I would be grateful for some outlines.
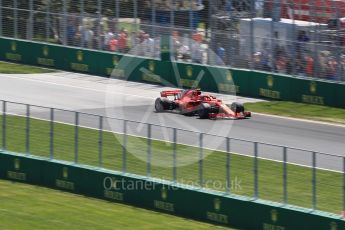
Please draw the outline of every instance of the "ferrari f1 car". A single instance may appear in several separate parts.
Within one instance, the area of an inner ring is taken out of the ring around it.
[[[181,90],[161,91],[161,97],[157,98],[155,102],[155,108],[156,112],[173,111],[173,110],[177,111],[181,114],[188,116],[198,115],[202,119],[213,119],[222,118],[239,119],[243,119],[251,117],[251,112],[245,111],[244,106],[240,103],[236,102],[232,103],[230,107],[222,102],[222,100],[217,99],[214,95],[202,94],[200,90],[194,89],[189,90]]]

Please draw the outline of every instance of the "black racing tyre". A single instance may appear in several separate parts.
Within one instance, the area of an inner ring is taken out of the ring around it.
[[[209,118],[209,114],[211,110],[211,106],[207,103],[202,103],[200,106],[200,108],[198,112],[199,118],[202,119],[207,119]]]
[[[244,108],[243,104],[238,102],[233,102],[231,105],[231,110],[236,113],[243,113],[245,111]]]
[[[157,98],[155,102],[155,106],[156,112],[162,112],[169,109],[171,103],[167,98],[161,97],[162,98]]]

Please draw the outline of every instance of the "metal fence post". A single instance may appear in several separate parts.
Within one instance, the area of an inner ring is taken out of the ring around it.
[[[17,0],[14,0],[13,2],[13,6],[14,22],[14,38],[18,38],[18,4]]]
[[[62,24],[63,30],[63,37],[62,42],[63,40],[63,45],[66,45],[67,43],[67,21],[68,23],[67,16],[67,0],[63,0],[63,26]]]
[[[173,130],[173,181],[176,182],[177,180],[177,130],[175,127]]]
[[[2,5],[2,0],[0,0],[0,35],[1,37],[3,35],[2,28],[3,30],[2,25],[2,12],[3,8],[2,10],[3,3]]]
[[[122,159],[122,172],[125,173],[126,173],[126,169],[127,165],[126,166],[127,156],[127,151],[126,153],[127,149],[127,122],[128,121],[124,120],[123,127],[123,137],[122,152],[123,152]]]
[[[101,1],[103,0],[97,0],[97,8],[98,14],[97,16],[98,18],[97,33],[98,47],[94,47],[95,49],[102,50],[103,44],[101,37],[101,33],[102,29],[101,30],[102,24],[101,19],[102,21],[102,16],[101,12],[102,10],[102,6]]]
[[[46,13],[45,11],[46,15],[45,21],[46,25],[45,31],[47,33],[45,34],[46,38],[45,40],[47,41],[49,40],[50,30],[49,32],[50,28],[50,19],[49,21],[50,15],[50,7],[51,1],[50,0],[47,2]]]
[[[151,175],[151,159],[152,155],[151,136],[151,124],[148,124],[147,139],[147,176],[150,177]]]
[[[254,68],[253,61],[253,56],[255,48],[254,47],[254,28],[253,15],[252,13],[253,9],[251,9],[250,22],[250,47],[249,66],[251,70]]]
[[[283,147],[283,196],[284,204],[287,204],[288,200],[287,185],[287,147]]]
[[[345,211],[345,157],[343,157],[343,192],[342,190],[343,194],[343,211]]]
[[[119,31],[118,24],[120,15],[119,10],[120,5],[119,2],[121,0],[114,0],[116,1],[115,4],[116,10],[115,8],[116,13],[115,11],[116,22],[116,26],[115,31],[117,34]]]
[[[99,134],[98,145],[99,161],[99,167],[103,167],[103,116],[99,116]]]
[[[226,193],[229,194],[230,194],[231,190],[231,173],[230,169],[231,159],[231,155],[230,142],[231,140],[228,136],[226,139],[226,150],[227,154],[226,165]]]
[[[151,14],[152,28],[152,37],[154,37],[155,39],[156,35],[156,8],[155,1],[153,0],[151,0],[151,5],[152,7],[151,12],[152,16]]]
[[[74,161],[77,165],[78,161],[78,153],[79,149],[78,151],[79,145],[79,112],[75,112],[75,138],[74,143],[75,141],[74,146]]]
[[[28,32],[27,35],[27,39],[32,40],[33,38],[33,18],[34,14],[33,7],[33,0],[30,0],[29,3],[29,27],[27,31]]]
[[[137,31],[138,25],[138,0],[133,0],[133,11],[134,23],[134,27],[132,24],[132,27],[133,31]]]
[[[50,148],[50,159],[52,160],[54,157],[54,108],[50,108],[50,146],[49,144]]]
[[[316,176],[316,153],[314,152],[312,152],[312,203],[313,201],[312,208],[314,210],[316,210],[317,205],[316,188],[317,190],[316,185],[316,179],[317,181]]]
[[[199,182],[201,189],[203,186],[203,182],[204,184],[203,179],[203,133],[200,133],[199,138]]]
[[[85,7],[84,0],[81,0],[80,4],[80,8],[81,16],[80,23],[83,29],[84,29],[84,22],[83,22],[85,10],[84,9]],[[86,36],[81,36],[81,39],[80,44],[77,45],[80,46],[84,48],[85,46],[85,39],[84,37]]]
[[[254,167],[253,171],[254,175],[254,196],[256,199],[259,198],[258,177],[258,143],[256,142],[254,142]]]
[[[26,153],[29,154],[30,154],[30,106],[28,103],[26,106],[26,130],[25,128],[26,132],[26,145],[25,143],[26,149]]]
[[[7,147],[6,144],[6,134],[7,136],[6,131],[6,103],[8,102],[4,101],[3,100],[2,117],[3,115],[2,120],[2,146],[5,151]]]

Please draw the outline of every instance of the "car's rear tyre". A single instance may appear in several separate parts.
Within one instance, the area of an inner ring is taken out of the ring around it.
[[[231,110],[236,113],[243,113],[245,110],[243,104],[238,102],[233,102],[231,105]]]
[[[202,119],[209,119],[209,114],[211,111],[211,106],[207,103],[202,103],[200,106],[200,108],[198,112],[199,118]]]
[[[157,98],[155,102],[155,108],[156,112],[162,112],[169,109],[170,107],[171,102],[166,98],[162,97],[161,98]]]

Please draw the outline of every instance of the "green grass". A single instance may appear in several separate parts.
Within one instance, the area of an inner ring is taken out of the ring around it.
[[[70,229],[97,229],[101,230],[106,229],[120,229],[127,230],[136,229],[140,230],[155,229],[169,229],[173,230],[178,229],[230,229],[224,227],[216,226],[156,212],[124,205],[81,196],[40,187],[0,180],[0,229],[4,230],[47,229],[57,230]]]
[[[280,101],[271,101],[273,102],[268,102],[246,103],[245,105],[246,109],[250,111],[267,114],[298,118],[327,122],[331,122],[336,123],[345,124],[345,109],[336,108],[325,106],[308,104],[292,102]]]
[[[0,73],[9,74],[31,74],[44,73],[55,72],[55,70],[31,66],[19,64],[10,63],[6,62],[0,62]]]
[[[341,173],[317,170],[317,209],[339,214],[342,209],[342,186],[343,178]],[[288,203],[299,206],[312,208],[312,169],[289,164],[287,168],[288,180]],[[258,168],[259,174],[259,197],[270,201],[283,202],[283,163],[267,160],[259,160]],[[232,153],[230,170],[232,183],[231,192],[238,195],[253,196],[254,192],[253,158]],[[209,154],[203,161],[204,178],[206,187],[219,190],[224,192],[226,179],[226,153],[208,150],[204,150],[204,154]],[[54,159],[74,161],[74,129],[71,125],[55,124],[54,143]],[[95,166],[99,166],[98,157],[98,131],[84,128],[80,128],[79,139],[79,163]],[[108,169],[122,171],[122,147],[120,142],[124,139],[122,135],[104,132],[103,153],[103,166]],[[32,119],[30,123],[30,152],[35,155],[49,157],[49,122]],[[139,137],[128,137],[129,152],[127,152],[127,172],[146,176],[147,163],[135,157],[139,155],[146,159],[147,140]],[[7,116],[7,150],[18,152],[25,152],[25,118]],[[158,141],[152,141],[152,161],[161,160],[168,166],[173,166],[172,148],[171,144]],[[177,182],[198,185],[198,161],[193,164],[177,167]],[[177,145],[177,163],[184,162],[186,156],[198,159],[199,149],[189,146]],[[172,180],[172,167],[166,167],[152,166],[151,176],[158,178]],[[282,154],[278,148],[276,154]]]

